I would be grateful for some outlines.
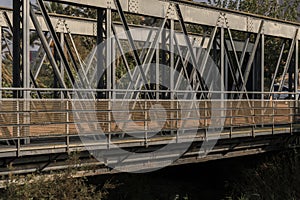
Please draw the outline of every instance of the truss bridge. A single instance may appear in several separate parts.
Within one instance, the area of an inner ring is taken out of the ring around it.
[[[2,48],[0,48],[0,175],[56,170],[68,168],[67,160],[70,154],[75,153],[82,159],[81,166],[92,167],[93,170],[84,170],[83,174],[95,174],[147,171],[171,165],[186,164],[239,156],[243,156],[298,147],[299,143],[299,54],[300,24],[232,10],[223,9],[183,0],[46,0],[13,0],[11,8],[0,7],[0,35]]]

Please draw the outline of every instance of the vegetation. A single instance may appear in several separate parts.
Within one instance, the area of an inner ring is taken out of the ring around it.
[[[228,8],[233,10],[237,10],[266,16],[279,19],[291,21],[295,21],[298,19],[299,15],[298,10],[297,10],[300,3],[300,1],[298,0],[283,0],[280,2],[277,0],[208,0],[208,4],[218,6],[216,7]]]
[[[89,185],[86,178],[75,178],[76,173],[78,168],[69,167],[65,170],[58,172],[52,172],[49,174],[43,174],[35,173],[23,176],[19,175],[11,175],[8,179],[5,188],[0,197],[0,199],[7,200],[7,199],[12,200],[26,199],[27,200],[53,199],[70,200],[76,199],[81,200],[97,200],[103,199],[107,196],[109,188],[110,189],[115,187],[107,180],[103,185],[102,190],[93,185]],[[76,166],[79,160],[77,154],[73,154],[67,162],[70,166]]]
[[[253,168],[243,169],[241,175],[237,176],[237,175],[231,180],[228,183],[228,188],[231,192],[228,199],[238,199],[237,197],[241,197],[239,199],[250,200],[248,199],[262,200],[266,200],[299,199],[300,197],[300,156],[297,149],[292,151],[281,152],[272,156],[268,157],[267,156],[262,160]]]

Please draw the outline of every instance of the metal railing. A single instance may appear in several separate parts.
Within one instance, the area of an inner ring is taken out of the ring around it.
[[[137,133],[152,132],[184,130],[192,129],[205,130],[214,125],[211,120],[220,121],[218,126],[222,126],[225,130],[229,129],[231,134],[237,129],[244,128],[269,127],[272,134],[275,127],[289,127],[292,133],[292,128],[298,126],[299,113],[298,101],[294,100],[226,100],[222,101],[214,100],[132,100],[125,101],[117,100],[83,100],[47,99],[33,99],[29,100],[19,99],[2,99],[0,102],[0,137],[4,139],[58,135],[74,135],[78,134],[78,126],[87,127],[92,124],[96,124],[101,128],[103,132],[109,134]],[[78,102],[85,107],[77,109]],[[197,104],[193,107],[189,107],[193,103]]]

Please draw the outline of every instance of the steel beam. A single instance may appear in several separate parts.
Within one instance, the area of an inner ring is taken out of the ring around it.
[[[129,0],[123,0],[119,2],[122,7],[124,12],[128,12],[133,14],[137,14],[144,15],[161,18],[165,18],[171,3],[179,4],[182,11],[185,22],[190,23],[200,24],[210,26],[214,26],[218,20],[220,12],[225,13],[228,20],[230,24],[231,29],[239,31],[257,33],[259,29],[262,18],[265,22],[265,27],[264,29],[265,35],[287,38],[292,39],[294,30],[299,28],[300,24],[298,23],[289,22],[285,21],[248,13],[218,8],[196,3],[180,0],[168,0],[164,1],[156,0],[139,0],[139,5],[137,9],[132,10],[129,4]],[[89,7],[103,8],[107,8],[108,4],[107,1],[83,0],[52,0],[52,1]],[[113,10],[116,10],[116,6],[113,4],[109,4]],[[250,23],[252,28],[250,30],[249,28]],[[174,18],[177,20],[179,18]]]
[[[65,29],[54,29],[58,33],[63,33],[67,34],[70,33],[73,35],[92,36],[96,36],[97,31],[97,27],[100,28],[97,24],[97,20],[91,19],[74,17],[63,15],[49,14],[50,18],[52,24],[56,26],[62,24],[67,26],[69,30]],[[133,37],[135,41],[147,41],[147,36],[149,35],[149,31],[152,31],[156,28],[144,26],[137,26],[129,25],[129,27],[135,29],[139,30],[140,35],[133,33]],[[114,23],[115,31],[114,35],[118,34],[120,40],[125,40],[124,34],[120,34],[118,33],[122,33],[124,29],[123,29],[122,25],[118,23]],[[47,27],[46,23],[43,22],[43,18],[40,13],[36,13],[37,18],[40,23],[41,29],[45,32],[49,31]],[[178,38],[179,45],[185,45],[184,35],[176,31]],[[3,15],[6,16],[9,21],[12,19],[12,10],[3,10]],[[238,41],[234,41],[237,51],[243,51],[244,48],[242,47],[243,43]],[[203,41],[203,37],[200,35],[196,35],[190,34],[190,36],[195,38],[196,40]],[[35,31],[35,27],[31,21],[29,25],[31,31]],[[205,38],[203,48],[207,48],[208,44],[208,39]],[[9,23],[7,24],[2,24],[2,28],[9,28]],[[251,47],[246,48],[247,52],[251,52]],[[166,41],[166,45],[170,42]],[[0,10],[1,11],[1,7]]]
[[[76,17],[65,15],[49,13],[50,19],[51,19],[51,23],[54,24],[66,23],[71,30],[72,30],[72,34],[78,35],[95,36],[96,36],[96,28],[97,23],[95,19]],[[48,29],[46,23],[42,23],[43,19],[41,13],[37,12],[36,11],[36,15],[41,27],[43,31],[48,31]],[[4,8],[0,8],[0,12],[1,10],[7,17],[11,22],[13,19],[13,11],[12,9]],[[31,31],[35,30],[35,28],[32,22],[29,22],[29,27]],[[57,30],[58,33],[63,32],[67,33],[67,30],[60,29],[62,30]],[[4,29],[5,28],[9,28],[7,24],[3,24]]]

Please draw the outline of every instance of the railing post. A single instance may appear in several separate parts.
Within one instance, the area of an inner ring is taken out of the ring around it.
[[[111,131],[112,115],[112,110],[111,101],[113,100],[109,99],[108,100],[108,121],[107,119],[108,123],[108,131],[107,135],[108,133],[107,142],[107,148],[110,149],[111,139]]]
[[[254,126],[256,124],[256,120],[254,119],[256,119],[255,114],[255,107],[256,109],[255,104],[255,100],[252,100],[252,108],[251,106],[250,110],[251,108],[250,113],[254,113],[252,115],[252,124],[253,122],[252,126]]]
[[[16,103],[16,107],[17,117],[17,121],[16,136],[19,138],[21,136],[20,131],[20,110],[19,101],[17,98]]]
[[[233,126],[233,103],[234,102],[230,101],[230,140],[232,138]]]
[[[145,113],[144,117],[144,121],[145,119],[144,124],[144,132],[145,136],[144,134],[145,140],[144,138],[145,142],[144,143],[147,148],[148,144],[148,120],[147,122],[148,118],[147,103],[146,99],[144,102],[144,115]]]
[[[207,141],[207,128],[208,124],[207,119],[208,115],[207,108],[208,110],[207,102],[205,99],[205,105],[204,103],[205,107],[204,105],[205,115],[205,130],[204,128],[205,132],[205,141]]]
[[[290,129],[290,133],[292,136],[293,132],[293,119],[294,107],[293,102],[295,101],[290,100],[289,103],[289,117]]]
[[[66,120],[65,131],[66,137],[67,153],[70,154],[70,141],[69,130],[70,132],[69,127],[69,100],[64,101],[65,103]]]
[[[21,148],[20,150],[21,146],[20,138],[17,138],[17,144],[16,142],[17,152],[17,157],[20,157],[21,155]]]
[[[69,135],[70,133],[70,124],[69,126],[70,120],[70,115],[69,117],[70,113],[69,114],[70,110],[70,106],[69,103],[71,103],[70,100],[66,100],[65,103],[66,101],[66,108],[65,106],[66,110],[66,120],[65,131],[66,135]]]
[[[179,110],[179,101],[177,101],[176,106],[176,141],[178,144],[179,138],[179,134],[178,129],[182,129],[181,128],[181,126],[180,124],[180,128],[178,127],[179,113],[178,114]],[[182,113],[181,116],[182,118]]]
[[[275,102],[273,101],[271,101],[272,109],[272,135],[274,135],[274,125],[275,121],[274,116],[275,118],[274,114],[275,116],[275,107],[274,109]]]

